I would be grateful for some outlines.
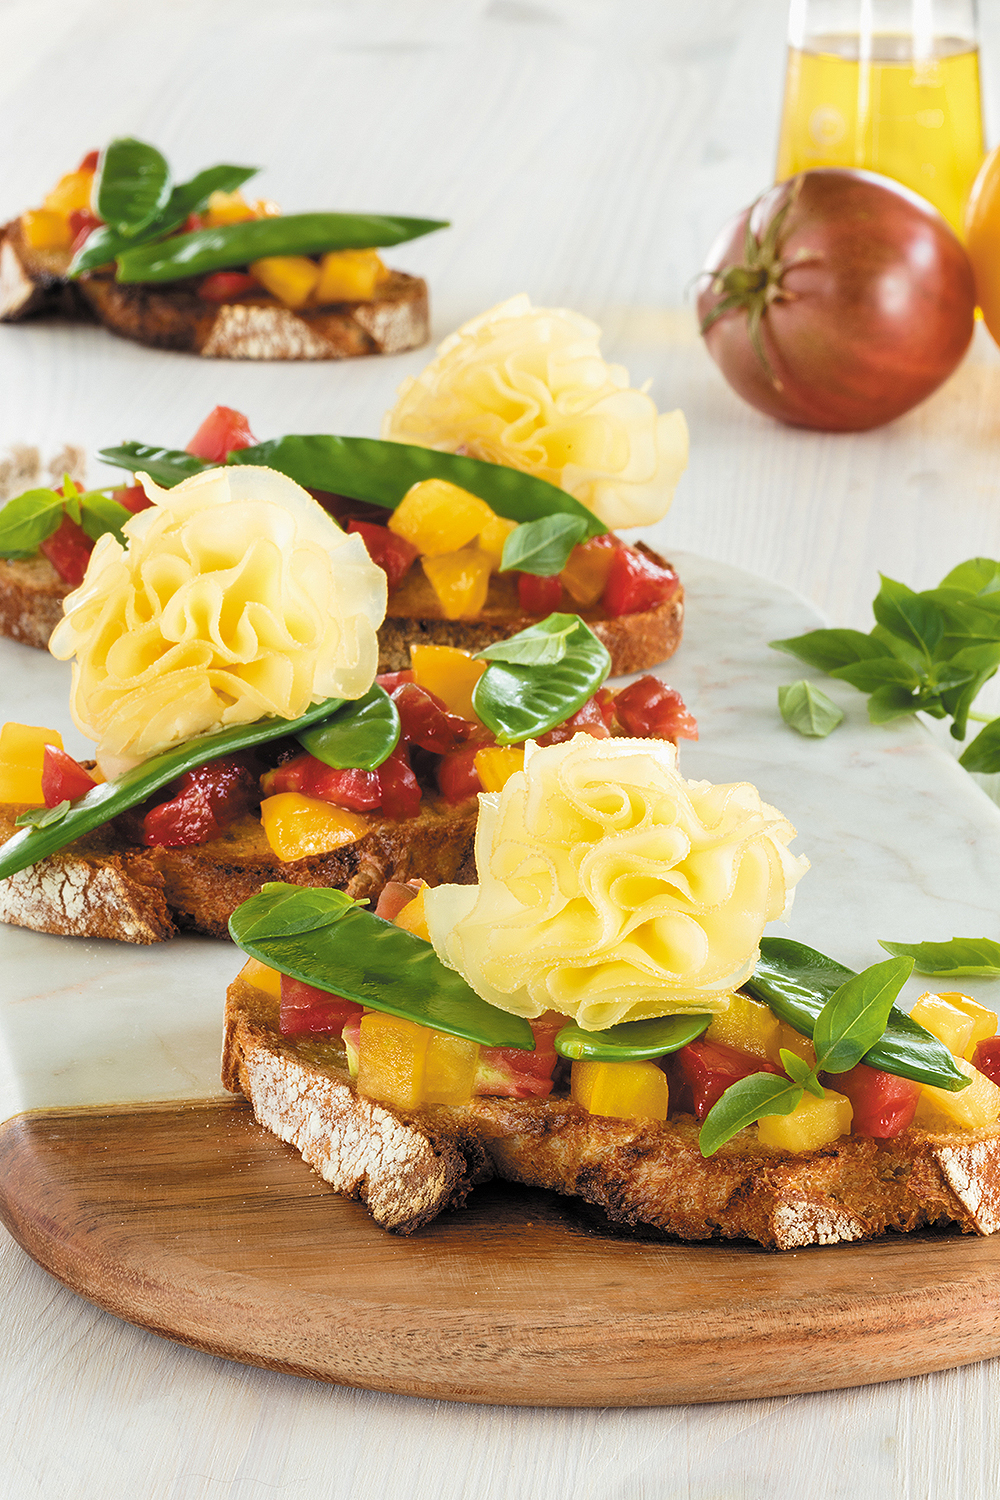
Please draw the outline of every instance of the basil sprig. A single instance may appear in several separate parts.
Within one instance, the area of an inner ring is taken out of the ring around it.
[[[816,1018],[813,1037],[817,1060],[814,1067],[784,1048],[780,1052],[781,1063],[790,1075],[754,1074],[730,1086],[707,1114],[698,1135],[701,1154],[708,1157],[746,1126],[770,1114],[788,1115],[798,1106],[806,1089],[822,1098],[819,1073],[836,1074],[849,1071],[871,1052],[884,1032],[897,994],[911,973],[914,963],[908,958],[890,958],[848,978],[823,1005]]]
[[[307,752],[332,768],[374,770],[386,760],[398,744],[401,730],[399,715],[394,703],[378,684],[374,684],[362,698],[348,702],[330,718],[298,732],[295,737]]]
[[[763,937],[754,974],[743,987],[746,992],[767,1004],[780,1019],[811,1038],[820,1012],[831,996],[853,975],[853,970],[791,938]],[[968,1080],[946,1047],[906,1013],[893,1006],[883,1034],[863,1059],[866,1065],[921,1083],[955,1092],[967,1087]]]
[[[881,946],[891,954],[913,957],[916,971],[922,974],[941,977],[1000,977],[1000,942],[986,938],[975,939],[954,937],[950,942],[905,944],[879,940]]]
[[[844,719],[844,713],[830,698],[804,679],[791,684],[778,687],[779,710],[784,721],[804,736],[822,738],[827,736]]]
[[[8,501],[0,511],[0,557],[8,559],[26,558],[34,555],[42,544],[58,529],[65,515],[78,524],[93,541],[109,531],[123,543],[121,528],[130,517],[130,512],[105,490],[81,491],[67,475],[63,484],[63,494],[48,488],[32,489]]]
[[[131,137],[113,139],[100,154],[94,184],[93,195],[97,215],[121,235],[130,239],[152,224],[167,204],[171,189],[171,174],[167,161],[155,147]]]
[[[520,525],[505,539],[500,568],[501,573],[516,570],[539,576],[556,576],[563,570],[573,549],[588,533],[588,526],[583,516],[555,513]]]
[[[579,617],[557,613],[520,633],[504,645],[551,636],[560,642],[560,653],[554,663],[544,660],[541,665],[525,665],[496,658],[496,647],[485,648],[494,655],[473,691],[473,706],[478,717],[493,732],[499,745],[510,745],[543,734],[573,715],[601,685],[610,671],[611,659],[606,647]]]
[[[684,1014],[620,1023],[600,1031],[587,1031],[571,1021],[556,1034],[554,1045],[556,1052],[562,1057],[575,1060],[625,1061],[655,1058],[675,1052],[695,1040],[707,1029],[713,1018],[709,1014]]]
[[[769,644],[868,693],[869,718],[877,724],[920,711],[938,718],[952,718],[951,735],[964,740],[970,711],[978,692],[1000,667],[1000,562],[977,557],[959,565],[945,576],[938,588],[918,593],[884,575],[872,608],[877,622],[870,634],[848,629],[822,629]],[[1000,771],[1000,726],[995,720],[970,744],[959,760],[966,769],[987,772]]]
[[[234,911],[228,926],[234,942],[248,954],[280,972],[370,1008],[485,1045],[534,1050],[534,1038],[528,1021],[484,1002],[458,973],[443,966],[430,944],[399,927],[359,908],[340,892],[305,889],[281,883],[270,883]]]

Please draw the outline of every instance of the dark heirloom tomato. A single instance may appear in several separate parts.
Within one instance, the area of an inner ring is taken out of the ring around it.
[[[959,363],[971,339],[976,298],[972,270],[965,250],[943,218],[924,199],[893,181],[862,171],[818,168],[776,185],[723,229],[707,259],[697,308],[707,346],[731,386],[754,407],[789,424],[834,432],[875,428],[904,413],[935,390]],[[747,255],[747,223],[754,241]]]

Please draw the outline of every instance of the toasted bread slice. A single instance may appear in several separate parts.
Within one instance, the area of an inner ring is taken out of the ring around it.
[[[125,841],[114,821],[0,883],[0,921],[58,935],[113,938],[136,943],[158,942],[185,930],[222,938],[228,937],[228,920],[235,908],[270,880],[343,889],[354,898],[375,900],[389,880],[405,881],[420,875],[429,883],[471,883],[476,879],[473,851],[477,806],[474,798],[453,807],[437,797],[425,796],[417,816],[401,822],[370,815],[370,833],[327,854],[283,864],[271,850],[258,819],[248,816],[239,820],[220,839],[183,849],[149,848]],[[12,836],[18,806],[0,806],[0,840]]]
[[[188,280],[153,285],[117,283],[111,271],[93,272],[70,284],[64,280],[70,259],[68,252],[34,250],[26,244],[19,219],[5,225],[0,253],[0,321],[18,321],[43,311],[96,320],[115,333],[151,347],[194,353],[204,357],[249,360],[322,360],[392,353],[422,346],[429,338],[428,288],[422,279],[393,270],[373,301],[336,303],[322,308],[292,311],[264,290],[221,305],[203,300]]]
[[[988,1235],[1000,1228],[1000,1128],[959,1134],[933,1134],[912,1127],[890,1142],[852,1136],[815,1151],[796,1155],[760,1146],[755,1126],[744,1130],[709,1160],[699,1154],[697,1121],[681,1114],[664,1123],[592,1117],[562,1093],[540,1101],[481,1097],[460,1108],[430,1107],[407,1113],[359,1096],[347,1072],[345,1054],[333,1043],[280,1036],[277,999],[238,977],[227,991],[222,1083],[247,1097],[259,1122],[296,1148],[332,1187],[366,1202],[377,1224],[407,1234],[442,1210],[461,1203],[472,1185],[493,1176],[582,1198],[625,1226],[648,1226],[685,1240],[750,1239],[777,1250],[855,1240],[953,1222],[965,1232]]]

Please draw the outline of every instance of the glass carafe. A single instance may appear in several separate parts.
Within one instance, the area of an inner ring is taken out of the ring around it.
[[[788,66],[777,166],[777,180],[816,166],[860,167],[891,176],[929,199],[960,233],[964,204],[984,152],[975,0],[791,0]]]

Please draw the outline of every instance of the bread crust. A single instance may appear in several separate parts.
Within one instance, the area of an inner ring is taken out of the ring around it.
[[[0,635],[37,648],[46,649],[51,633],[63,614],[63,601],[72,588],[62,580],[48,559],[40,556],[21,559],[0,559]]]
[[[683,1240],[750,1239],[775,1250],[851,1241],[953,1222],[965,1233],[992,1234],[1000,1227],[1000,1128],[950,1135],[910,1128],[890,1142],[851,1136],[813,1152],[794,1154],[762,1147],[753,1126],[743,1131],[707,1160],[698,1151],[698,1123],[691,1115],[678,1115],[664,1123],[592,1117],[564,1095],[541,1100],[479,1097],[463,1108],[430,1107],[407,1113],[359,1097],[335,1045],[279,1037],[276,999],[238,977],[228,989],[223,1054],[223,1084],[248,1098],[260,1123],[298,1146],[299,1100],[306,1096],[318,1106],[309,1123],[309,1165],[336,1160],[337,1174],[317,1169],[331,1185],[362,1179],[371,1144],[364,1139],[373,1111],[378,1111],[377,1142],[386,1138],[388,1115],[398,1124],[392,1163],[394,1203],[408,1203],[413,1211],[375,1219],[388,1229],[407,1234],[432,1217],[422,1144],[430,1139],[441,1153],[447,1142],[465,1158],[466,1172],[453,1167],[462,1194],[440,1183],[436,1213],[463,1200],[468,1187],[490,1175],[584,1199],[624,1227],[647,1226]],[[323,1112],[323,1077],[336,1081],[336,1108]]]

